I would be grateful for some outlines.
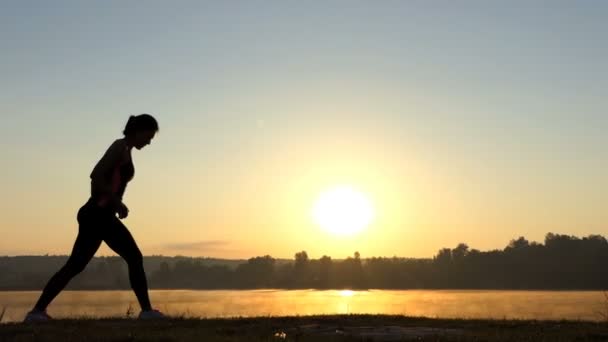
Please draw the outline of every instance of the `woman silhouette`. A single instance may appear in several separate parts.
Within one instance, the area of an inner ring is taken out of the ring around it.
[[[94,255],[103,241],[114,251],[124,259],[128,265],[130,283],[141,307],[140,319],[163,318],[163,314],[157,310],[153,310],[149,300],[146,276],[144,271],[142,254],[128,229],[120,220],[128,216],[129,210],[122,200],[127,184],[134,176],[134,167],[131,157],[131,152],[133,147],[139,150],[149,144],[159,129],[157,121],[149,113],[135,116],[130,116],[123,132],[125,137],[114,142],[95,166],[91,174],[91,197],[79,210],[77,216],[79,231],[70,256],[65,264],[48,282],[35,306],[25,317],[25,321],[46,321],[52,319],[45,311],[51,301],[61,292],[72,278],[82,271]]]

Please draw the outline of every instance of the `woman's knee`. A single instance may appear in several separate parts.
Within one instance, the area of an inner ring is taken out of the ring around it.
[[[77,262],[72,262],[68,261],[63,267],[60,272],[67,274],[67,275],[72,277],[77,275],[83,271],[86,267],[87,263]]]
[[[125,257],[125,260],[129,266],[130,267],[143,265],[143,256],[139,249],[138,249],[128,254],[130,255]]]

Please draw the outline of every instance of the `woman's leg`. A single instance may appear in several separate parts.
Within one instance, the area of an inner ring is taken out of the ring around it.
[[[38,301],[34,307],[35,310],[44,311],[51,302],[65,287],[71,279],[82,271],[97,251],[101,243],[101,239],[96,237],[92,234],[88,234],[86,228],[81,227],[75,242],[70,256],[66,263],[49,281],[45,287]]]
[[[130,283],[133,290],[143,311],[151,310],[151,306],[149,297],[146,277],[143,265],[143,256],[131,234],[125,225],[117,218],[113,217],[111,225],[108,229],[104,231],[103,239],[107,245],[126,261],[128,266]]]

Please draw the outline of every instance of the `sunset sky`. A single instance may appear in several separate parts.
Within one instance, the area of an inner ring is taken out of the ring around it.
[[[125,221],[145,255],[157,254],[244,258],[267,254],[284,259],[303,249],[314,259],[326,254],[339,259],[359,251],[362,257],[379,256],[431,257],[441,248],[464,242],[480,250],[501,248],[518,235],[541,242],[547,232],[585,236],[591,234],[608,235],[608,1],[102,1],[57,1],[3,1],[0,5],[0,154],[2,161],[0,184],[0,255],[68,254],[77,234],[76,212],[89,196],[89,173],[104,151],[121,133],[130,114],[151,113],[159,120],[160,132],[148,148],[133,152],[136,174],[124,198],[132,213]],[[320,193],[342,185],[358,190],[373,207],[374,219],[360,233],[343,236],[321,227],[311,213]],[[105,245],[97,255],[114,254]]]

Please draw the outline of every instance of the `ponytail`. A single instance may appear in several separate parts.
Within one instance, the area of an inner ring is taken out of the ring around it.
[[[138,131],[142,131],[151,130],[157,132],[159,128],[158,124],[155,118],[149,114],[141,114],[136,116],[132,115],[129,118],[123,131],[123,135],[127,136],[131,135]]]

